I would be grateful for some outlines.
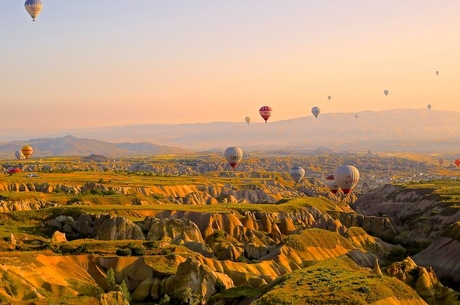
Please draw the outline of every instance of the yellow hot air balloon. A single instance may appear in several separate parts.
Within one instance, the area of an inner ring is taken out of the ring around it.
[[[34,150],[32,146],[28,145],[24,146],[23,146],[21,150],[22,153],[26,159],[30,159],[28,158],[33,154]]]

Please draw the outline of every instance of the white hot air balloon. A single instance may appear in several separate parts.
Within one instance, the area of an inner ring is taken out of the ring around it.
[[[321,111],[320,108],[315,106],[315,108],[314,106],[311,110],[312,114],[316,117],[314,118],[317,118]]]
[[[244,118],[246,119],[245,120],[247,124],[249,124],[251,120],[252,119],[248,116]]]
[[[15,150],[15,156],[17,160],[22,160],[26,159],[26,158],[22,152],[21,150],[17,150],[16,152]]]
[[[357,184],[359,180],[360,177],[358,169],[356,167],[349,165],[344,165],[337,167],[337,168],[334,173],[334,179],[338,186],[346,194],[350,193]]]
[[[231,146],[226,149],[224,153],[224,156],[227,161],[233,169],[236,167],[241,160],[243,156],[243,152],[242,151],[239,147],[233,146]]]
[[[335,183],[334,175],[331,174],[326,177],[326,185],[330,191],[334,194],[336,194],[339,189],[339,188],[336,182]]]
[[[26,10],[32,18],[32,19],[34,22],[36,18],[40,13],[41,11],[43,6],[41,1],[39,0],[27,0],[24,5]]]
[[[384,90],[383,92],[385,95],[386,97],[389,93],[389,90]]]
[[[290,174],[292,179],[297,183],[298,183],[301,181],[305,174],[305,170],[301,167],[295,166],[290,169]]]
[[[427,107],[430,111],[432,107],[431,104],[428,104]]]

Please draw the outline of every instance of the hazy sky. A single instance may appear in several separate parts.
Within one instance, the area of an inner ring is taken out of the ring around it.
[[[270,105],[274,111],[271,120],[277,121],[302,116],[311,116],[311,108],[318,105],[324,112],[353,112],[401,108],[423,108],[432,103],[433,108],[460,111],[460,0],[388,0],[384,1],[316,0],[205,0],[102,0],[43,0],[43,11],[33,23],[24,8],[24,0],[0,0],[0,102],[1,108],[0,133],[7,133],[20,127],[37,131],[131,124],[166,123],[186,123],[220,121],[244,121],[244,116],[251,116],[254,121],[262,121],[258,114],[259,106]],[[383,93],[386,88],[391,92],[386,98]]]

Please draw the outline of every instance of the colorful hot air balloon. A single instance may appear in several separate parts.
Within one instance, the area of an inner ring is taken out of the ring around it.
[[[344,193],[346,194],[350,193],[357,184],[359,180],[359,172],[357,168],[353,166],[349,165],[344,165],[337,167],[337,168],[334,173],[334,178],[339,188],[341,188]]]
[[[268,106],[263,106],[259,109],[259,113],[261,116],[265,121],[266,124],[267,122],[267,120],[271,117],[272,109]]]
[[[17,159],[18,160],[24,160],[25,158],[25,157],[22,152],[23,151],[19,150],[15,152],[15,156]]]
[[[226,149],[224,153],[224,156],[227,161],[233,169],[236,167],[241,160],[243,156],[243,152],[242,151],[239,147],[233,146],[231,146]]]
[[[251,120],[249,116],[248,116],[244,118],[246,119],[245,120],[247,124],[249,124]]]
[[[335,183],[334,175],[331,174],[326,177],[326,185],[333,194],[336,194],[339,188],[336,182]]]
[[[460,159],[456,159],[454,162],[457,167],[459,167],[460,165]]]
[[[316,117],[314,118],[317,118],[321,111],[320,112],[320,108],[315,106],[315,108],[314,106],[311,110],[312,114]]]
[[[25,157],[27,159],[32,155],[34,150],[33,149],[30,145],[25,145],[27,146],[23,146],[21,150],[22,153]]]
[[[446,159],[440,158],[438,160],[440,166],[442,166],[444,164],[445,160]]]
[[[431,104],[428,104],[427,107],[430,111],[432,107]]]
[[[7,172],[10,175],[17,174],[15,173],[20,173],[21,171],[22,170],[16,167],[12,167],[8,169]]]
[[[329,99],[327,100],[331,100],[332,97],[330,96],[326,97]]]
[[[305,170],[301,167],[295,166],[297,167],[292,167],[290,170],[290,174],[292,179],[297,183],[298,183],[301,181],[305,174]]]
[[[383,92],[385,95],[386,97],[389,93],[389,90],[384,90]]]
[[[26,10],[32,18],[32,19],[34,22],[36,18],[40,13],[40,12],[42,9],[42,2],[39,0],[27,0],[24,5]]]

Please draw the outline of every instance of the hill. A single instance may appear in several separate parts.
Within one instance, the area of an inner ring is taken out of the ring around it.
[[[383,111],[365,111],[357,113],[358,117],[350,113],[328,113],[320,114],[316,120],[313,116],[302,117],[280,121],[270,121],[266,124],[262,123],[228,122],[220,122],[189,124],[178,124],[174,125],[160,124],[118,126],[102,129],[83,130],[75,131],[71,135],[109,141],[142,141],[182,147],[197,150],[221,149],[231,145],[237,145],[246,150],[282,149],[289,150],[312,150],[322,146],[338,150],[366,151],[369,149],[377,151],[399,151],[428,152],[453,151],[459,146],[460,125],[454,123],[460,121],[460,112],[422,109],[395,109]],[[258,117],[252,120],[257,121]]]
[[[56,138],[43,138],[33,139],[26,141],[13,141],[0,144],[0,158],[14,158],[14,152],[26,144],[33,146],[35,150],[34,157],[67,156],[84,156],[94,154],[109,156],[113,157],[118,156],[148,155],[167,154],[180,154],[189,153],[189,150],[178,147],[157,145],[145,142],[135,143],[123,142],[125,143],[112,143],[99,140],[83,138],[77,138],[73,136],[65,136]]]

